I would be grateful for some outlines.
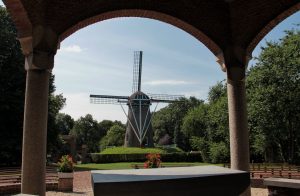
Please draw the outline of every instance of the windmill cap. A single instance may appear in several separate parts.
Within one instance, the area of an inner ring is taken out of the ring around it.
[[[148,96],[144,93],[140,91],[138,91],[134,93],[129,97],[129,101],[131,105],[135,107],[140,105],[144,107],[145,106],[149,107],[150,104],[151,106],[151,102],[149,96]]]
[[[134,93],[128,98],[131,100],[149,100],[150,99],[149,96],[148,96],[144,93],[140,91],[138,91]]]

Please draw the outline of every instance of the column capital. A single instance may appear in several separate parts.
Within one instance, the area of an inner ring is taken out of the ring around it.
[[[19,38],[20,43],[22,48],[22,51],[25,56],[25,69],[28,70],[34,69],[45,70],[52,70],[54,65],[54,57],[56,53],[59,42],[57,34],[50,27],[38,25],[33,28],[32,36],[25,37]]]
[[[232,65],[229,60],[230,59],[234,58],[233,57],[241,59],[245,59],[240,62],[244,62],[243,65],[243,67],[244,65],[246,69],[248,64],[248,63],[252,58],[252,56],[248,54],[245,55],[247,56],[241,57],[237,56],[239,55],[234,55],[232,58],[232,56],[230,57],[226,56],[227,61],[225,63],[225,57],[223,52],[221,52],[217,55],[216,56],[216,62],[219,63],[222,71],[225,72],[227,71],[227,67],[232,66]],[[230,52],[229,54],[235,54],[231,52]],[[239,65],[241,65],[240,63]]]
[[[243,81],[245,78],[245,74],[249,60],[253,57],[247,53],[245,49],[239,46],[233,45],[228,45],[223,52],[221,57],[219,57],[220,61],[223,63],[225,68],[226,68],[228,81]]]

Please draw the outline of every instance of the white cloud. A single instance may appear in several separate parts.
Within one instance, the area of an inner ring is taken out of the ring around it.
[[[156,80],[152,81],[148,81],[143,83],[146,85],[150,85],[154,86],[163,85],[180,85],[191,84],[191,83],[186,81],[180,80]]]
[[[83,49],[78,45],[69,45],[71,46],[63,47],[59,50],[63,52],[64,52],[79,53],[83,51]]]

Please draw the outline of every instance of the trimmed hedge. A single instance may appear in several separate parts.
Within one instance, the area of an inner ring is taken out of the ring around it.
[[[92,153],[90,154],[91,162],[94,163],[106,163],[125,162],[142,162],[146,161],[146,154],[108,154]],[[162,162],[202,162],[201,154],[199,153],[167,153],[165,154],[161,154],[161,158]]]

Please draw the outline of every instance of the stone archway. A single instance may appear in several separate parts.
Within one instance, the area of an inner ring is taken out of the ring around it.
[[[3,0],[14,21],[18,30],[18,34],[26,60],[25,65],[27,72],[26,97],[25,104],[22,167],[22,193],[45,195],[45,173],[47,118],[47,109],[49,72],[53,69],[54,59],[59,42],[77,30],[91,24],[102,20],[119,16],[129,16],[153,18],[176,26],[188,32],[202,42],[218,57],[218,61],[227,72],[230,131],[231,166],[235,169],[249,171],[249,143],[245,94],[245,70],[253,49],[260,39],[273,27],[282,20],[300,8],[299,0],[271,0],[267,1],[255,0],[223,0],[187,1],[183,0],[169,1],[150,0],[146,1],[132,0],[126,0],[119,2],[108,0],[91,0],[87,3],[79,0],[70,1],[66,0],[43,0],[37,1],[15,0]]]

